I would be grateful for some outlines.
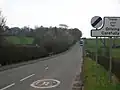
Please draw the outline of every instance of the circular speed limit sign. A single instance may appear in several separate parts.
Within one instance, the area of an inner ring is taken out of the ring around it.
[[[102,26],[102,18],[98,16],[94,16],[91,20],[91,25],[95,28],[97,29]]]

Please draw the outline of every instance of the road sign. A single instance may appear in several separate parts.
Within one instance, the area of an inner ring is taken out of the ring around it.
[[[101,27],[102,23],[102,18],[98,16],[94,16],[91,20],[91,24],[94,28],[99,29],[97,28]]]
[[[102,18],[98,16],[94,16],[91,20],[91,24],[95,29],[96,27],[96,30],[102,26]],[[97,55],[98,51],[98,46],[97,48],[98,44],[98,38],[96,36],[96,64],[98,60],[97,57],[99,56]]]
[[[96,29],[92,29],[91,32],[91,36],[94,37],[115,37],[120,36],[120,17],[104,17],[104,21],[103,26],[101,29],[97,29],[96,31]]]
[[[99,29],[92,29],[91,31],[91,35],[92,37],[96,37],[96,41],[97,41],[97,37],[109,37],[110,39],[110,45],[109,48],[110,46],[109,50],[110,48],[109,52],[110,56],[109,54],[110,61],[109,59],[109,78],[111,83],[112,79],[112,37],[120,37],[120,17],[104,17],[104,21],[103,26]],[[96,58],[97,56],[97,46],[98,46],[96,43]],[[100,21],[98,20],[94,21],[96,22]],[[93,25],[94,26],[95,26],[94,22]],[[97,61],[97,58],[96,59]]]

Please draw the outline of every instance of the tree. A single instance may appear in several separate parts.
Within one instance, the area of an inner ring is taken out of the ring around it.
[[[9,26],[5,26],[4,30],[5,28],[5,31],[9,31],[10,30]]]
[[[82,33],[78,28],[74,28],[73,30],[72,28],[72,32],[73,36],[77,37],[75,38],[79,40],[80,37],[82,37]]]
[[[0,35],[4,30],[6,20],[5,19],[2,15],[2,12],[0,10]]]
[[[4,33],[5,28],[5,24],[6,20],[5,19],[2,15],[2,12],[0,10],[0,47],[1,47],[4,41],[4,39],[2,35],[3,31]]]
[[[14,35],[19,35],[20,34],[22,30],[18,27],[14,27],[10,28],[11,30],[11,34]]]

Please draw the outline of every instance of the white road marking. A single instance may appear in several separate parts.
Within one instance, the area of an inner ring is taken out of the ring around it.
[[[46,86],[49,85],[49,82],[46,82],[45,84]]]
[[[40,86],[44,85],[46,82],[43,82]]]
[[[11,84],[1,89],[0,90],[4,90],[13,86],[14,85],[16,84],[14,83]]]
[[[81,74],[82,70],[81,68],[83,67],[80,67],[80,72]]]
[[[47,70],[48,70],[48,67],[44,68]]]
[[[46,86],[50,83],[48,82],[43,82],[40,86],[44,85]]]
[[[57,87],[60,83],[60,81],[53,79],[44,79],[42,80],[38,80],[34,82],[30,85],[31,87],[44,89],[47,88],[52,88]],[[56,85],[52,85],[46,86],[46,85],[47,85],[51,82],[45,82],[48,80],[48,81],[52,81],[56,82]],[[43,85],[45,85],[45,86],[42,86],[38,84],[43,81],[44,81],[42,84]],[[37,82],[38,85],[36,85]]]
[[[23,81],[35,75],[36,74],[32,74],[20,80],[21,81]]]

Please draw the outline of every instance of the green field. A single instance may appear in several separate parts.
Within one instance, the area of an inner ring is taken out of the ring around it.
[[[86,44],[86,49],[87,49],[94,52],[96,51],[96,40],[94,39],[86,39],[86,43],[85,46]],[[120,57],[119,52],[120,54],[120,48],[113,48],[112,51],[112,57]],[[103,47],[103,45],[100,39],[98,39],[98,49],[100,50],[104,50],[104,49],[100,47]],[[114,40],[113,38],[112,42],[116,45],[120,45],[120,38],[118,38]],[[106,44],[109,48],[109,39],[106,39]]]
[[[108,73],[102,66],[98,65],[92,60],[89,58],[85,58],[84,63],[84,80],[85,78],[84,86],[84,90],[120,90],[120,86],[118,82],[113,79],[114,82],[110,83],[109,80],[108,76],[109,77]]]
[[[6,40],[9,40],[7,41],[13,44],[32,44],[34,40],[34,38],[30,37],[17,36],[5,36]]]

